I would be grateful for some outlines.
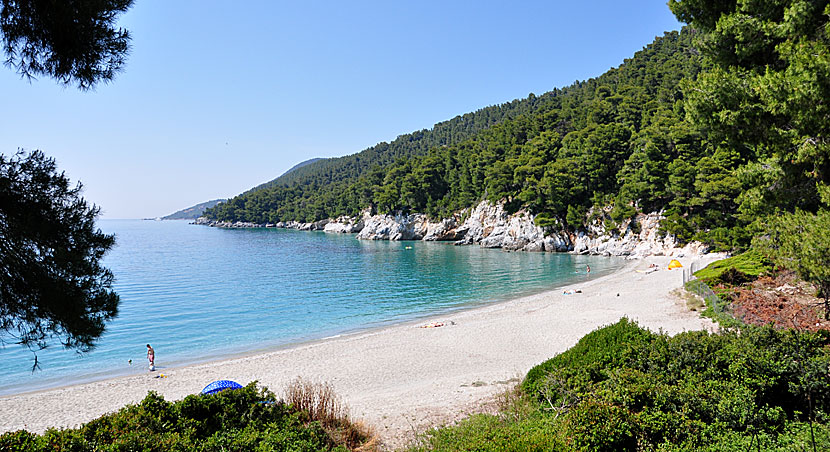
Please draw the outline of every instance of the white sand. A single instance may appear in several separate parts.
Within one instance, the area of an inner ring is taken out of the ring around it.
[[[655,257],[633,262],[614,274],[564,288],[582,290],[582,294],[564,295],[562,288],[482,308],[450,314],[414,324],[405,324],[370,332],[334,338],[292,348],[204,364],[161,370],[169,378],[154,378],[159,372],[136,375],[18,395],[0,397],[0,433],[24,428],[39,433],[50,427],[72,427],[141,400],[151,389],[172,400],[199,392],[208,382],[227,378],[245,384],[256,379],[279,395],[287,383],[299,376],[314,381],[331,383],[356,418],[373,425],[387,445],[399,445],[431,425],[450,422],[493,405],[494,396],[513,386],[531,367],[573,346],[584,334],[625,316],[652,330],[670,333],[711,328],[713,323],[688,310],[669,293],[683,284],[681,270],[666,271],[668,257]],[[649,274],[639,273],[652,262],[661,265],[661,270]],[[418,328],[433,321],[447,323],[440,328]],[[687,267],[690,259],[679,259]]]

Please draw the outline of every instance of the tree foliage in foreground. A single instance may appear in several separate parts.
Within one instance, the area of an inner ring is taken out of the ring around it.
[[[274,394],[252,383],[244,388],[208,396],[192,395],[175,402],[168,401],[152,391],[140,402],[92,421],[76,429],[50,430],[39,436],[23,430],[0,435],[0,450],[25,452],[68,451],[140,451],[153,452],[182,451],[258,451],[263,452],[290,451],[303,452],[338,451],[347,452],[353,444],[337,439],[318,422],[310,420],[309,415],[275,399]]]
[[[32,78],[41,75],[52,77],[64,85],[75,84],[82,90],[93,88],[97,83],[110,81],[122,68],[129,50],[130,37],[128,31],[114,26],[119,15],[127,11],[135,0],[0,0],[0,31],[7,64],[25,77]]]
[[[586,335],[573,348],[531,369],[521,386],[523,395],[496,415],[475,415],[456,426],[432,430],[413,451],[539,451],[562,450],[606,451],[789,451],[829,450],[830,444],[830,337],[827,332],[813,333],[752,327],[718,333],[686,332],[672,337],[651,333],[624,319]]]
[[[83,351],[90,350],[105,328],[105,322],[116,316],[119,298],[112,290],[113,274],[102,266],[100,260],[114,244],[114,237],[103,233],[94,225],[100,209],[88,205],[81,195],[81,185],[72,186],[66,175],[57,172],[55,162],[38,150],[28,154],[18,153],[9,158],[0,154],[0,344],[9,342],[32,347],[46,347],[51,339],[59,339],[64,346]]]

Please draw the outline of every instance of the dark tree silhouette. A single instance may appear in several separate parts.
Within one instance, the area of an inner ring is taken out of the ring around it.
[[[117,316],[119,297],[112,290],[113,274],[101,265],[100,260],[114,244],[114,236],[102,233],[94,224],[100,210],[95,205],[89,206],[81,196],[81,183],[73,187],[64,173],[57,173],[55,162],[39,151],[29,153],[19,152],[9,158],[0,154],[0,344],[15,343],[38,349],[45,348],[52,340],[59,340],[65,347],[83,351],[89,351],[105,328],[105,322]]]
[[[129,50],[129,31],[113,27],[117,17],[132,6],[134,0],[0,0],[0,30],[2,34],[3,48],[7,58],[5,63],[27,78],[45,75],[53,78],[65,85],[76,84],[82,90],[93,88],[99,81],[108,82],[121,70]]]

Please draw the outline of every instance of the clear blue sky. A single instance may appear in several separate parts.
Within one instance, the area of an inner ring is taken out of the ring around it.
[[[137,218],[161,216],[205,200],[231,196],[273,178],[304,159],[346,155],[464,113],[593,77],[619,64],[666,31],[681,28],[663,1],[351,1],[304,2],[252,1],[139,0],[119,23],[132,32],[132,51],[123,73],[112,83],[85,93],[44,78],[28,83],[8,68],[0,67],[0,152],[8,154],[19,148],[40,149],[54,157],[73,181],[83,181],[86,199],[102,207],[103,218]]]

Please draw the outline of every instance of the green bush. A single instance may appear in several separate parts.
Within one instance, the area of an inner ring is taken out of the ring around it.
[[[306,413],[296,410],[280,401],[276,401],[274,394],[251,383],[242,389],[226,391],[213,395],[191,395],[180,401],[170,403],[152,391],[139,404],[129,405],[115,413],[105,415],[76,429],[50,429],[41,436],[22,431],[0,435],[0,450],[33,452],[48,451],[142,451],[147,452],[160,451],[348,451],[344,445],[336,443],[318,422],[310,422]]]
[[[612,452],[624,450],[635,450],[637,443],[635,431],[636,425],[632,421],[630,413],[619,406],[591,398],[583,401],[568,412],[564,422],[564,429],[568,439],[569,446],[574,450],[581,450],[601,452]]]
[[[695,276],[711,286],[722,284],[733,286],[742,284],[746,282],[754,280],[765,274],[769,274],[773,269],[772,263],[763,255],[759,251],[751,250],[744,253],[725,259],[714,262],[703,269],[695,272]]]
[[[581,390],[586,388],[590,383],[606,379],[608,371],[622,365],[628,355],[642,345],[653,341],[656,336],[649,332],[638,327],[635,323],[623,318],[618,323],[593,331],[582,338],[575,346],[551,359],[531,368],[522,384],[522,389],[529,395],[541,394],[549,391],[552,380],[566,379]]]
[[[0,450],[7,452],[27,452],[35,450],[36,444],[37,436],[24,430],[18,430],[20,431],[10,432],[0,436]]]
[[[671,337],[645,331],[626,318],[617,323],[589,333],[572,348],[532,369],[521,385],[531,410],[513,410],[521,415],[477,416],[450,427],[433,431],[418,451],[481,450],[568,450],[592,451],[619,450],[678,451],[814,450],[830,450],[830,332],[815,333],[746,326],[718,333],[688,332]],[[491,440],[500,446],[491,449],[486,444]],[[541,441],[528,446],[527,438]]]

